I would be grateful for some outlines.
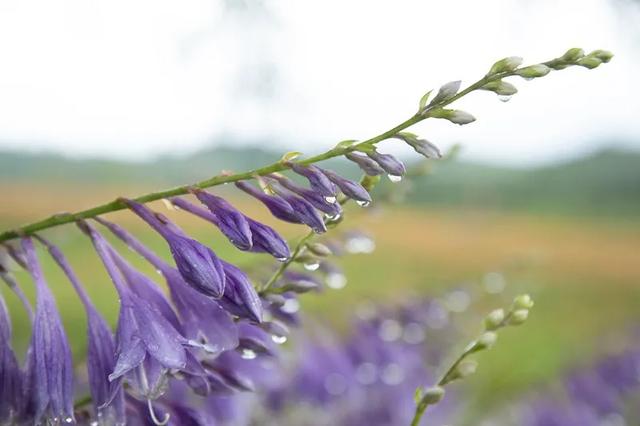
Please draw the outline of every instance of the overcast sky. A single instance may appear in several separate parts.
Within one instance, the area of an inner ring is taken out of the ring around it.
[[[495,59],[518,54],[530,64],[560,55],[569,47],[610,49],[617,55],[611,63],[592,71],[572,69],[530,82],[514,80],[521,92],[505,104],[490,93],[478,93],[460,101],[456,106],[474,114],[479,120],[463,128],[432,119],[415,127],[416,132],[444,147],[461,141],[467,159],[522,164],[560,160],[616,141],[640,149],[640,3],[627,3],[623,0],[460,0],[456,1],[294,0],[253,1],[177,0],[1,0],[0,9],[0,149],[54,150],[76,156],[95,155],[142,159],[169,152],[188,153],[214,142],[272,140],[276,149],[294,148],[311,154],[344,139],[371,137],[412,115],[423,92],[457,78],[469,83],[483,75]]]

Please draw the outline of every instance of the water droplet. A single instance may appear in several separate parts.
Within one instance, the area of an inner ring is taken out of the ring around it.
[[[325,214],[325,217],[331,221],[336,221],[341,218],[342,214],[339,212],[332,215],[333,214]]]
[[[289,260],[289,257],[277,257],[276,260],[280,262],[285,262]]]
[[[508,102],[512,97],[512,95],[498,95],[498,99],[502,102]]]
[[[535,78],[533,77],[524,77],[524,80],[529,81],[533,80]]]
[[[369,201],[365,201],[359,200],[355,202],[362,207],[367,207],[371,204],[370,203]]]
[[[287,336],[277,335],[275,335],[275,334],[271,336],[273,342],[277,344],[284,344],[287,340]]]
[[[332,204],[336,203],[337,199],[335,196],[326,196],[328,197],[324,197],[325,201],[330,204]]]
[[[162,270],[158,269],[156,269],[156,273],[160,275],[163,275]]]
[[[304,263],[304,268],[309,271],[314,271],[318,269],[320,265],[319,262],[315,261],[311,261],[311,262]]]
[[[335,272],[327,275],[326,280],[327,285],[331,288],[334,289],[341,289],[345,287],[347,283],[347,279],[345,275],[340,273],[335,273]]]
[[[64,420],[64,422],[69,424],[73,422],[73,418],[71,417],[66,417]]]
[[[282,304],[281,310],[286,313],[291,314],[298,312],[300,305],[299,301],[296,299],[290,298],[292,299],[287,299],[283,305]]]
[[[402,176],[389,174],[387,176],[390,181],[394,183],[397,183],[401,181],[402,180]]]
[[[248,360],[256,359],[257,355],[254,351],[250,349],[244,348],[241,353],[241,358]]]

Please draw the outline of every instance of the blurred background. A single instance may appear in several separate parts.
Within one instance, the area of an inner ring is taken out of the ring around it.
[[[376,251],[342,258],[348,281],[346,288],[302,298],[309,315],[340,330],[347,323],[357,303],[367,300],[399,303],[417,295],[444,299],[461,290],[468,301],[453,308],[457,316],[500,306],[517,292],[531,292],[537,303],[529,324],[506,334],[494,352],[482,357],[480,373],[468,385],[474,391],[470,409],[499,407],[577,365],[582,365],[620,346],[616,337],[636,327],[640,316],[640,144],[640,2],[629,0],[437,1],[194,1],[3,0],[0,4],[0,226],[4,229],[62,211],[76,211],[114,198],[211,177],[223,170],[243,171],[277,160],[285,150],[320,153],[344,139],[364,139],[386,130],[414,113],[421,95],[453,79],[469,83],[484,75],[494,60],[517,54],[531,64],[559,56],[569,47],[612,50],[616,56],[611,63],[592,71],[575,67],[532,82],[515,81],[520,92],[505,104],[490,93],[473,93],[455,105],[477,117],[477,122],[461,127],[430,119],[411,130],[446,150],[461,147],[452,158],[427,164],[428,173],[393,187],[388,183],[379,189],[379,204],[347,213],[346,226],[367,230],[376,242]],[[102,312],[113,322],[117,312],[115,294],[84,238],[69,226],[46,233],[66,250]],[[50,263],[45,266],[79,359],[84,352],[84,315],[70,287]],[[177,212],[169,213],[225,258],[246,267],[262,260],[235,251],[213,228]],[[13,294],[1,288],[15,321],[16,346],[25,348],[30,328]],[[113,216],[160,250],[163,243],[133,217],[119,214]],[[220,191],[253,215],[273,224],[263,207],[225,188]],[[396,140],[380,146],[411,164],[416,158]],[[274,225],[292,239],[304,232],[301,227]],[[340,160],[330,165],[348,175],[357,176],[352,166]],[[469,338],[477,331],[472,327],[461,334]]]

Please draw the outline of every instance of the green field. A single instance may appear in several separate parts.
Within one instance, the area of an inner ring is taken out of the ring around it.
[[[367,300],[401,303],[417,295],[442,296],[448,289],[462,286],[481,292],[483,275],[495,271],[505,274],[508,284],[503,296],[480,297],[468,313],[461,313],[471,324],[466,332],[469,339],[479,330],[479,313],[506,304],[515,293],[530,292],[537,301],[531,319],[524,327],[503,332],[496,348],[480,357],[481,366],[477,376],[467,382],[475,391],[470,406],[483,407],[517,396],[518,392],[549,379],[567,366],[585,362],[604,350],[602,338],[637,324],[640,308],[640,222],[631,217],[582,217],[480,210],[476,208],[432,208],[388,207],[381,211],[352,209],[337,233],[354,225],[375,237],[377,248],[374,253],[345,256],[338,261],[346,270],[349,282],[346,288],[303,296],[304,309],[313,317],[339,328],[347,323],[357,303]],[[117,189],[76,186],[45,188],[26,185],[13,185],[0,208],[0,223],[9,226],[67,208],[80,208],[114,196]],[[67,254],[99,309],[114,323],[117,312],[117,297],[96,256],[85,238],[72,226],[46,232]],[[46,274],[57,298],[72,344],[75,359],[80,360],[84,353],[84,313],[71,287],[43,253]],[[249,268],[268,266],[270,261],[264,256],[243,254],[229,245],[214,228],[181,212],[168,213],[203,242],[210,243],[222,258]],[[14,296],[2,288],[15,322],[15,347],[24,350],[29,338],[29,325]],[[112,218],[127,227],[167,257],[162,241],[131,215],[115,214]],[[243,199],[239,203],[247,213],[275,225],[293,239],[305,232],[302,227],[277,225],[260,206]],[[29,296],[33,298],[33,287],[22,274],[18,274]],[[152,271],[134,256],[133,261],[153,275]],[[133,193],[140,188],[128,188]]]

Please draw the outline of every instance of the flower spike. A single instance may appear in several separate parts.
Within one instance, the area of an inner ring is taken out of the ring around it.
[[[327,178],[322,169],[314,165],[303,165],[293,162],[290,165],[292,170],[296,173],[307,178],[312,189],[316,191],[324,197],[335,197],[337,190],[336,186]]]

